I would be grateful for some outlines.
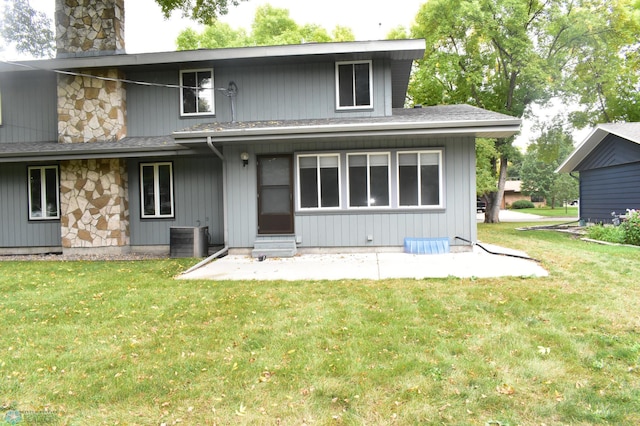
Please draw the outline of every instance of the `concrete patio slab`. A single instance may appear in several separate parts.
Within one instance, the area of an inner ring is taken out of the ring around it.
[[[268,258],[263,261],[243,255],[231,255],[214,261],[196,270],[178,277],[180,279],[239,280],[326,280],[359,279],[373,280],[399,278],[418,279],[430,278],[459,277],[463,278],[476,277],[528,276],[543,277],[549,274],[535,261],[510,256],[491,254],[475,245],[472,252],[425,255],[418,255],[402,253],[361,253],[339,254],[304,254],[289,258]],[[483,244],[489,251],[526,257],[526,253],[516,252],[500,247]]]

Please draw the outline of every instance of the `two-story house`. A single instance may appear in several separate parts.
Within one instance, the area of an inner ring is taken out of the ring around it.
[[[230,250],[250,252],[259,240],[284,239],[299,249],[343,250],[392,250],[402,246],[405,237],[440,238],[459,248],[476,239],[475,137],[507,137],[519,131],[520,119],[465,105],[404,109],[406,92],[413,62],[425,54],[424,40],[398,40],[254,47],[138,54],[124,54],[123,0],[110,0],[78,10],[73,0],[56,0],[57,55],[55,59],[0,64],[0,251],[6,253],[57,251],[112,253],[169,249],[171,226],[208,226],[210,245],[226,245]]]

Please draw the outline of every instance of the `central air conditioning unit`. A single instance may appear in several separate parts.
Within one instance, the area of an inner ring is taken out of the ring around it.
[[[170,227],[170,258],[199,257],[206,257],[208,254],[208,227],[185,227],[178,226],[174,227]]]

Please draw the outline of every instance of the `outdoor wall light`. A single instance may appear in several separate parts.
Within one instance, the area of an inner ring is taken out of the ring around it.
[[[243,163],[243,167],[246,167],[248,164],[249,158],[249,154],[246,152],[242,152],[240,155],[240,159],[241,159]]]

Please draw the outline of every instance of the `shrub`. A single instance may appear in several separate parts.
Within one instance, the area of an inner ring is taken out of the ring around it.
[[[624,233],[621,227],[597,225],[587,227],[587,234],[588,238],[600,241],[604,241],[613,243],[617,243],[621,244],[624,243]]]
[[[636,245],[640,245],[640,211],[632,210],[627,210],[627,219],[620,224],[620,227],[623,233],[624,237],[624,243],[629,244]]]
[[[531,201],[527,200],[517,200],[512,204],[511,208],[514,209],[522,209],[535,208],[535,206]]]

